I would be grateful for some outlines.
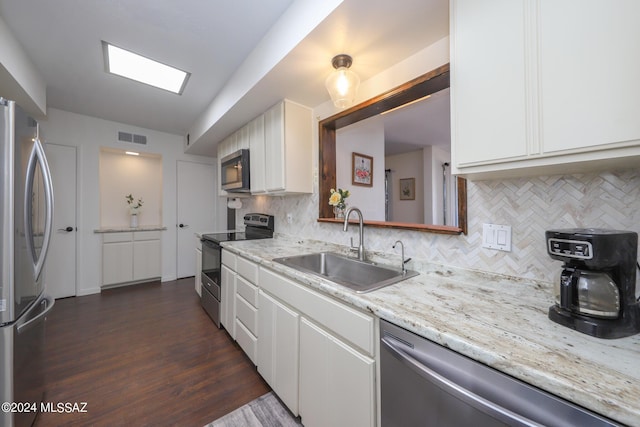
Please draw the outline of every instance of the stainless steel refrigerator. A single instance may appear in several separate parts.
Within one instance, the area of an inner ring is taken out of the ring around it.
[[[40,408],[44,390],[43,363],[44,359],[45,320],[55,301],[45,294],[44,266],[52,232],[53,208],[53,188],[44,150],[39,138],[38,124],[13,102],[0,97],[0,242],[0,359],[0,404],[4,404],[0,413],[0,425],[5,427],[24,426],[32,425]]]

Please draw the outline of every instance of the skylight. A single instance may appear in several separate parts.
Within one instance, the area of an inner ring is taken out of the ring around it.
[[[189,77],[190,73],[175,68],[158,62],[124,49],[112,45],[102,41],[105,61],[105,68],[107,72],[127,78],[159,88],[178,94],[182,93]]]

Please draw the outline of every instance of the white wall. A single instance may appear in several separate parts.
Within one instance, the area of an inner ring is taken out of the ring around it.
[[[386,168],[391,169],[390,192],[390,221],[410,223],[431,223],[430,210],[425,210],[424,197],[423,171],[424,167],[423,160],[423,150],[414,151],[386,157]],[[415,200],[400,200],[400,179],[406,179],[409,178],[415,178]],[[429,214],[426,218],[424,214]]]
[[[336,179],[338,188],[348,189],[352,195],[346,200],[347,206],[356,206],[361,210],[365,218],[372,220],[384,220],[385,216],[384,195],[384,171],[385,167],[384,150],[384,128],[382,123],[374,117],[337,130],[336,135]],[[352,156],[354,152],[373,157],[373,187],[353,185],[351,172],[352,164]],[[328,203],[329,195],[324,195]]]
[[[138,227],[162,225],[162,157],[157,155],[147,155],[133,156],[120,152],[109,150],[101,150],[100,155],[99,177],[101,202],[100,211],[100,223],[102,228],[109,228],[128,227],[130,223],[130,209],[125,197],[130,194],[134,197],[134,203],[141,199],[143,203],[138,212]]]
[[[36,117],[40,117],[46,115],[46,85],[40,74],[29,58],[28,58],[2,18],[0,16],[0,96],[9,99],[14,100],[24,109]]]
[[[78,147],[78,224],[78,295],[96,293],[100,291],[101,274],[101,235],[93,232],[101,227],[100,214],[99,156],[101,147],[139,150],[141,146],[137,144],[129,144],[117,142],[117,131],[123,131],[147,136],[148,144],[144,147],[144,151],[162,155],[162,220],[167,229],[162,235],[162,281],[173,280],[176,276],[176,164],[177,160],[194,160],[214,165],[215,159],[206,157],[187,155],[183,154],[183,137],[104,120],[50,108],[47,120],[41,122],[42,136],[46,142]]]

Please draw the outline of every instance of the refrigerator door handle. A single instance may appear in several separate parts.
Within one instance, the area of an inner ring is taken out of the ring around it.
[[[34,317],[25,322],[16,326],[16,331],[18,335],[27,331],[36,325],[47,316],[52,309],[55,304],[55,300],[50,295],[45,295],[37,306],[39,307],[44,305],[46,307]],[[35,306],[33,310],[36,310]]]
[[[37,280],[43,269],[52,234],[53,218],[53,189],[50,171],[42,145],[38,137],[35,137],[34,144],[28,162],[26,174],[24,219],[25,223],[27,248],[34,261],[34,276]],[[44,233],[42,247],[40,253],[36,254],[34,244],[33,221],[33,205],[32,196],[37,163],[41,167],[43,181],[45,200],[45,214]]]

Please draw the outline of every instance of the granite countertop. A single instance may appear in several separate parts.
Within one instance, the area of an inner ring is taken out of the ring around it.
[[[152,231],[162,231],[168,228],[165,226],[158,225],[154,226],[142,226],[133,228],[129,227],[107,227],[96,229],[95,228],[94,233],[114,233],[129,232]]]
[[[407,268],[420,271],[420,275],[370,293],[358,294],[345,287],[273,262],[273,258],[325,251],[348,253],[347,247],[321,242],[276,238],[222,243],[226,249],[413,332],[510,375],[624,424],[640,426],[640,335],[612,340],[594,338],[554,323],[547,318],[547,310],[553,303],[551,284],[520,279],[414,261]],[[372,260],[393,266],[400,263],[398,255],[373,254]]]

